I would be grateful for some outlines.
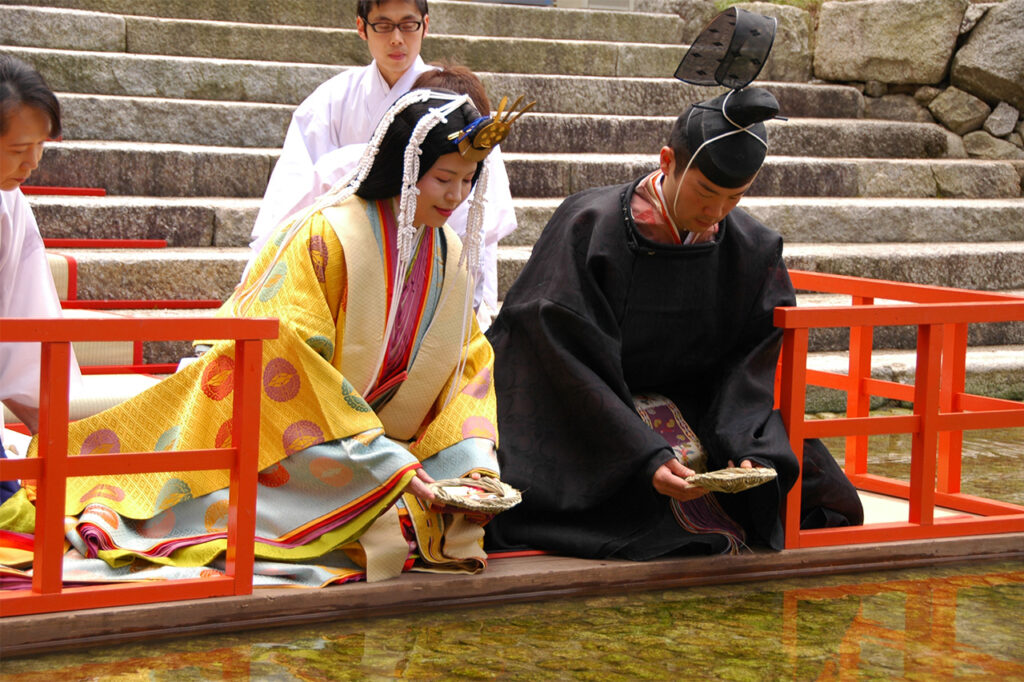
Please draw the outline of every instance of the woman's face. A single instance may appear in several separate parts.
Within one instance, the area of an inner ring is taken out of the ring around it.
[[[45,112],[31,106],[19,105],[8,117],[6,132],[0,136],[0,190],[7,191],[15,189],[25,182],[38,165],[44,145],[50,134],[50,121]]]
[[[414,219],[415,226],[426,225],[432,227],[441,227],[458,206],[468,197],[472,187],[472,181],[477,169],[477,163],[465,160],[457,151],[441,156],[416,184],[419,191]]]

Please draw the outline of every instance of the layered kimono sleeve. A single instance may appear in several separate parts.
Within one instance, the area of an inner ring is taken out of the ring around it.
[[[483,475],[498,476],[499,470],[495,449],[498,439],[495,393],[493,378],[494,358],[491,346],[473,319],[471,336],[463,349],[466,361],[460,372],[458,366],[436,398],[432,411],[417,437],[410,446],[410,451],[422,461],[427,472],[435,478],[461,477],[476,472]]]
[[[260,471],[300,451],[328,441],[383,432],[380,421],[332,362],[344,325],[337,322],[343,315],[348,286],[341,246],[329,224],[316,213],[286,245],[278,235],[265,248],[252,269],[249,282],[268,274],[249,307],[236,307],[237,298],[230,299],[217,314],[226,316],[271,317],[280,319],[278,338],[263,343],[259,461]],[[69,426],[69,454],[220,448],[231,443],[234,363],[234,343],[221,341],[185,369],[122,404]],[[147,518],[184,500],[198,497],[228,486],[228,472],[215,470],[142,474],[127,476],[81,477],[68,480],[66,513],[75,514],[91,502],[99,502],[130,518]],[[410,467],[416,460],[396,446]],[[272,257],[281,247],[283,251],[275,264]]]

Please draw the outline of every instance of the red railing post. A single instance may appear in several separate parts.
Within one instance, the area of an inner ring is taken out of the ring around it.
[[[925,324],[918,327],[917,359],[915,372],[914,413],[920,418],[920,428],[912,435],[911,467],[910,474],[909,521],[914,524],[931,525],[934,521],[935,488],[938,435],[939,395],[941,374],[942,324]]]
[[[232,445],[237,447],[236,466],[232,469],[229,496],[229,516],[226,561],[226,574],[234,577],[235,594],[251,594],[254,561],[255,557],[256,505],[259,450],[259,429],[261,392],[262,341],[240,340],[235,343],[235,382],[232,424]]]
[[[943,338],[942,379],[942,387],[940,393],[940,408],[943,413],[957,412],[962,411],[957,399],[964,393],[966,384],[966,356],[968,341],[968,326],[964,323],[946,325]],[[937,491],[945,493],[960,493],[961,483],[963,431],[941,431],[938,440]]]
[[[849,334],[849,359],[847,401],[847,417],[859,418],[869,416],[872,398],[866,389],[865,381],[871,376],[871,363],[873,344],[873,326],[857,326],[851,328]],[[850,476],[867,473],[868,436],[862,434],[846,437],[844,464],[845,472]],[[869,297],[855,296],[852,301],[854,305],[872,305],[875,299]]]
[[[806,393],[806,371],[809,333],[805,327],[797,329],[785,329],[782,352],[783,362],[780,410],[791,444],[800,468],[796,481],[787,496],[784,506],[784,528],[786,549],[799,547],[802,470],[802,460],[804,433]]]
[[[39,594],[52,594],[61,592],[64,545],[64,528],[68,449],[69,382],[70,342],[43,342],[41,346],[38,455],[42,463],[42,474],[37,482],[36,527],[46,529],[42,534],[38,532],[34,549],[32,592]]]

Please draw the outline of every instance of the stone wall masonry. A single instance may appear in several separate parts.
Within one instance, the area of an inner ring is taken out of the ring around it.
[[[1024,109],[1024,0],[1009,0],[993,7],[984,15],[970,34],[966,42],[953,59],[951,75],[952,83],[980,97],[993,105],[1004,100],[1019,110]]]
[[[826,2],[821,6],[814,56],[814,71],[816,76],[825,80],[852,80],[926,84],[938,83],[945,77],[967,5],[967,0],[855,0],[850,2]]]
[[[938,121],[951,131],[946,153],[951,157],[1018,159],[1008,145],[1024,151],[1023,121],[1000,125],[997,136],[985,131],[994,140],[974,135],[968,145],[962,137],[981,128],[991,111],[1002,103],[1024,112],[1024,0],[1007,0],[970,4],[965,0],[856,0],[823,2],[807,42],[813,55],[813,76],[826,81],[849,83],[863,93],[865,117],[910,122]],[[676,12],[684,19],[684,41],[692,40],[719,10],[711,0],[639,0],[638,9]],[[752,11],[780,16],[780,28],[772,58],[782,45],[803,41],[802,36],[787,29],[787,24],[814,23],[809,13],[789,7],[779,13],[759,2],[740,5]],[[952,84],[956,91],[932,104]],[[772,75],[766,67],[766,76],[782,79],[787,76]]]
[[[776,36],[771,53],[758,79],[776,81],[806,82],[811,80],[814,33],[813,21],[809,13],[794,7],[766,2],[738,3],[738,7],[761,15],[775,17],[778,21]]]

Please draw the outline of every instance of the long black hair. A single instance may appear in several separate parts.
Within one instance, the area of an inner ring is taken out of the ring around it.
[[[61,133],[61,115],[59,102],[40,74],[31,66],[15,57],[0,55],[0,135],[7,133],[10,118],[19,106],[24,105],[37,109],[46,115],[50,123],[49,136],[56,137]]]
[[[355,193],[363,199],[384,199],[400,195],[404,170],[404,159],[406,147],[419,120],[431,109],[441,107],[449,103],[450,99],[433,98],[411,104],[396,115],[384,136],[368,175]],[[421,145],[421,150],[418,181],[441,156],[458,150],[455,140],[449,139],[450,135],[461,131],[481,116],[473,105],[467,101],[431,129]],[[477,164],[474,183],[479,176],[483,162]],[[433,89],[431,91],[456,96],[452,91]]]

